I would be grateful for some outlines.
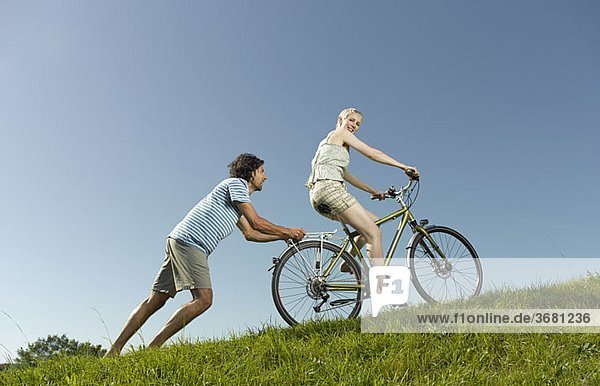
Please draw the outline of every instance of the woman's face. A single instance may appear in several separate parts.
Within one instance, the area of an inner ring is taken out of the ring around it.
[[[343,119],[340,116],[339,121],[339,127],[349,131],[354,134],[359,129],[361,124],[362,124],[362,116],[356,113],[352,113],[347,116],[347,117]]]

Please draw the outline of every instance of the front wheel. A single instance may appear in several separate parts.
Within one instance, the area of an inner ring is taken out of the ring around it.
[[[480,261],[475,250],[468,240],[458,232],[450,228],[441,226],[434,226],[425,229],[429,237],[424,233],[419,233],[414,236],[409,248],[409,253],[407,257],[407,263],[410,269],[412,282],[418,293],[429,303],[450,301],[469,298],[478,295],[481,290],[483,279],[483,273]]]
[[[344,251],[333,267],[330,274],[326,277],[322,273],[323,269],[329,266],[340,251],[340,247],[330,242],[317,240],[305,240],[291,246],[283,253],[273,272],[272,285],[272,294],[275,305],[282,318],[291,326],[310,320],[322,320],[354,318],[359,314],[361,306],[360,266],[353,257]],[[342,262],[346,262],[348,269],[341,270]],[[321,259],[320,268],[316,264],[317,258]]]

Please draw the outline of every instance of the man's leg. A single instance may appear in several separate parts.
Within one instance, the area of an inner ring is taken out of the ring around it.
[[[164,306],[164,305],[169,298],[169,294],[153,291],[151,291],[150,296],[146,299],[132,312],[115,342],[112,344],[111,349],[107,352],[105,356],[118,356],[126,343],[147,320],[151,315]]]
[[[187,303],[177,310],[159,332],[148,346],[148,348],[154,348],[159,347],[170,338],[191,322],[195,318],[205,312],[212,304],[213,293],[211,288],[203,288],[199,289],[190,289],[193,298],[191,302]]]

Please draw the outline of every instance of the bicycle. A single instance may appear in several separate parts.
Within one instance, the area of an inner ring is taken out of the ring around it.
[[[300,242],[289,241],[288,246],[279,256],[273,258],[272,294],[276,308],[284,320],[291,326],[309,320],[320,320],[357,317],[361,308],[361,295],[368,297],[368,287],[360,279],[367,272],[366,261],[356,243],[357,231],[351,231],[342,223],[346,236],[340,246],[331,241],[337,231],[308,233]],[[414,287],[422,298],[429,303],[468,298],[479,294],[482,286],[483,272],[477,253],[469,241],[456,230],[443,226],[429,225],[427,218],[417,222],[410,209],[419,193],[419,178],[409,176],[409,183],[399,190],[390,187],[384,197],[394,199],[401,205],[400,209],[376,221],[377,226],[401,218],[384,261],[385,266],[390,264],[406,225],[411,227],[413,234],[407,245],[407,264]],[[350,255],[348,245],[357,257]],[[342,261],[347,264],[342,270]]]

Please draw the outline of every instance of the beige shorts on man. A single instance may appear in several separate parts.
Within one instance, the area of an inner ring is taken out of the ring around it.
[[[166,293],[173,298],[178,291],[199,288],[211,288],[210,272],[207,259],[207,255],[197,248],[169,237],[166,246],[166,255],[162,266],[159,271],[151,289],[158,292]]]

